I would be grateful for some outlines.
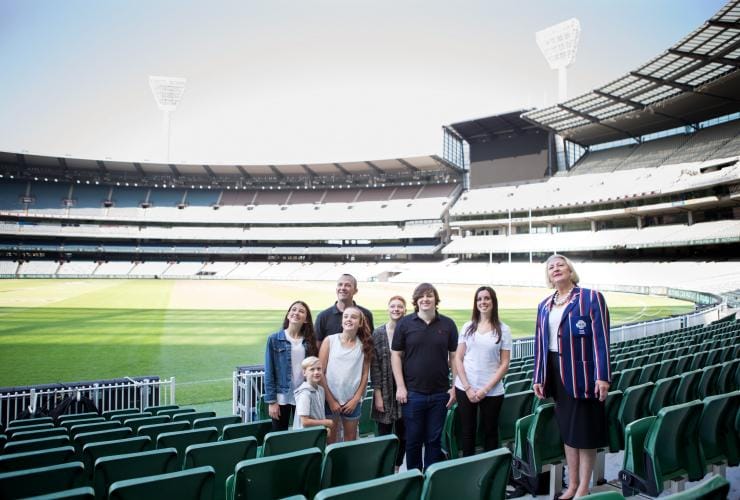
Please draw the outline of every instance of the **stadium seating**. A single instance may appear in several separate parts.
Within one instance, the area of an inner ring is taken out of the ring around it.
[[[323,489],[313,498],[317,500],[374,500],[380,498],[387,500],[402,500],[420,498],[424,479],[422,473],[416,469],[372,480],[354,483],[347,485]]]
[[[125,480],[117,481],[110,486],[108,499],[113,500],[134,500],[162,498],[162,492],[166,490],[168,497],[186,500],[208,500],[214,498],[213,494],[215,477],[215,473],[212,467],[206,466],[181,471]]]
[[[511,453],[506,447],[468,457],[439,462],[432,465],[425,471],[425,478],[421,500],[439,500],[453,498],[505,498],[507,485],[511,468]]]
[[[0,488],[3,498],[24,498],[36,496],[83,485],[84,467],[82,463],[75,461],[57,465],[52,465],[30,469],[17,470],[10,472],[0,473]]]
[[[541,404],[532,414],[518,420],[516,424],[512,467],[514,471],[514,477],[526,476],[533,479],[547,468],[550,480],[549,491],[551,497],[559,491],[562,480],[562,472],[564,457],[563,445],[554,415],[554,403]]]
[[[325,427],[312,427],[296,430],[270,432],[265,435],[263,444],[258,451],[258,457],[267,457],[315,447],[323,451],[326,446],[327,432]]]
[[[215,471],[214,498],[225,498],[225,480],[234,473],[235,467],[241,461],[255,458],[258,446],[255,438],[248,437],[219,442],[196,444],[191,445],[186,448],[184,460],[184,470],[204,466],[211,466]]]
[[[245,423],[231,424],[224,426],[222,433],[222,440],[236,439],[244,437],[255,437],[255,438],[260,446],[264,443],[264,437],[272,430],[272,421],[268,419]]]
[[[170,448],[166,448],[149,451],[106,456],[97,459],[94,465],[93,484],[97,499],[106,498],[106,494],[113,483],[123,480],[173,472],[181,469],[181,463],[177,457],[177,450]]]
[[[321,481],[320,485],[321,489],[374,479],[393,474],[398,447],[398,439],[394,434],[384,436],[362,439],[350,442],[336,443],[327,446],[323,460]]]

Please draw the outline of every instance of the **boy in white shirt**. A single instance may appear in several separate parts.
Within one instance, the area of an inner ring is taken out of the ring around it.
[[[323,375],[323,370],[319,359],[313,355],[304,359],[301,365],[305,379],[305,382],[295,390],[294,394],[296,403],[295,416],[293,428],[298,429],[315,426],[325,426],[330,436],[334,425],[333,420],[326,418],[325,411],[325,396],[323,387],[320,385]]]

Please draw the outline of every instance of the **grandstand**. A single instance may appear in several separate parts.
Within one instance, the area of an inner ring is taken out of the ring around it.
[[[555,251],[573,256],[585,284],[596,288],[691,299],[700,311],[654,324],[627,325],[612,337],[614,380],[610,415],[615,433],[606,452],[615,461],[643,446],[636,433],[626,434],[626,424],[645,416],[643,436],[672,437],[670,449],[698,450],[699,444],[682,446],[677,435],[700,435],[716,453],[686,476],[699,481],[707,470],[737,477],[737,458],[718,451],[717,428],[698,416],[720,404],[737,407],[739,325],[733,317],[740,303],[740,74],[737,70],[740,4],[731,1],[717,15],[662,54],[622,78],[560,104],[545,109],[521,110],[445,126],[445,139],[470,152],[469,159],[437,155],[329,164],[271,165],[207,165],[130,162],[0,152],[0,278],[135,278],[297,281],[327,281],[349,272],[362,281],[417,282],[542,286],[542,260]],[[126,423],[126,440],[147,434],[156,441],[140,447],[160,448],[159,428],[140,430],[139,425],[186,427],[190,438],[204,425],[201,445],[228,441],[230,424],[234,433],[255,431],[250,458],[257,454],[257,424],[242,423],[265,416],[260,404],[261,367],[251,367],[234,374],[234,409],[240,423],[189,418],[197,409],[159,408],[174,403],[174,388],[154,394],[137,381],[128,400],[106,406],[110,412],[137,406],[137,418],[160,419]],[[648,481],[638,458],[621,475],[606,471],[612,487],[657,496],[664,482]],[[516,341],[508,383],[530,378],[532,339]],[[662,409],[693,414],[690,433],[666,431]],[[547,405],[533,408],[529,389],[519,393],[529,426],[545,425]],[[94,452],[66,430],[59,446],[75,445],[43,465]],[[528,456],[516,456],[517,467],[550,466],[554,478],[564,458],[554,453],[552,464],[527,464]],[[507,443],[516,450],[544,446],[514,435],[514,418]],[[316,494],[319,475],[282,494]],[[454,459],[454,407],[448,418],[447,450]],[[234,482],[246,490],[248,467],[241,461]],[[182,461],[188,437],[174,436],[175,456]],[[122,432],[114,414],[105,414],[109,431]],[[619,402],[638,399],[643,403],[639,410]],[[39,430],[60,433],[58,421]],[[656,450],[645,450],[650,460],[661,461]],[[559,151],[556,136],[565,139],[565,150]],[[87,463],[75,474],[92,474]],[[547,433],[530,432],[532,441]]]

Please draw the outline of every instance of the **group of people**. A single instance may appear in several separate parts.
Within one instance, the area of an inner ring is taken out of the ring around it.
[[[406,468],[423,470],[442,458],[441,438],[447,411],[456,401],[462,427],[462,455],[474,455],[479,425],[485,451],[498,448],[498,419],[504,400],[503,382],[511,359],[512,337],[510,328],[500,320],[496,293],[490,286],[481,286],[475,291],[471,317],[459,330],[453,320],[439,313],[440,296],[433,284],[420,283],[412,293],[413,312],[407,314],[407,301],[399,295],[389,298],[387,322],[374,329],[373,313],[353,301],[358,289],[355,277],[345,274],[338,279],[336,287],[337,301],[318,315],[314,324],[309,306],[301,300],[290,304],[281,329],[268,337],[265,353],[264,403],[268,404],[274,430],[287,430],[292,416],[295,428],[323,425],[328,431],[328,442],[356,440],[363,398],[369,381],[373,391],[372,418],[380,435],[395,433],[400,441],[397,468],[406,460]],[[535,336],[533,390],[538,398],[552,397],[556,405],[556,417],[564,444],[570,484],[559,498],[566,499],[587,494],[597,448],[606,445],[606,422],[604,403],[609,387],[609,313],[603,297],[598,291],[578,287],[579,278],[570,259],[556,253],[545,263],[546,283],[556,291],[538,306]]]

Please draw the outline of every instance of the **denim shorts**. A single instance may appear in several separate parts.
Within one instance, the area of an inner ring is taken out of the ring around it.
[[[359,420],[361,416],[362,410],[362,401],[355,407],[355,410],[350,414],[345,414],[340,412],[335,415],[331,410],[328,404],[325,404],[325,410],[327,418],[334,418],[332,417],[337,416],[344,420]]]

